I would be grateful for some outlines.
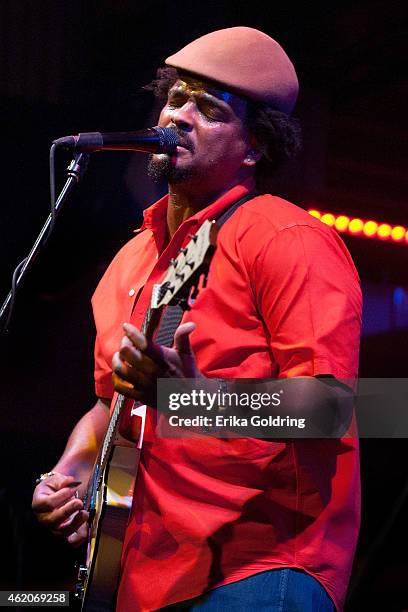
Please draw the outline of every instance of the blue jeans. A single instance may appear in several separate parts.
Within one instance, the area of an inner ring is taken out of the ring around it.
[[[161,609],[162,612],[166,611],[215,612],[252,612],[256,611],[281,612],[334,612],[335,608],[332,601],[318,581],[304,572],[294,569],[286,568],[272,570],[259,573],[242,580],[216,588],[197,598],[175,604]]]

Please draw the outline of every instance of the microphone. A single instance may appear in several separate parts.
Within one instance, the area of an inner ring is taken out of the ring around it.
[[[150,153],[172,153],[176,148],[179,143],[179,139],[175,130],[170,128],[153,127],[131,132],[103,133],[98,132],[80,133],[78,135],[62,137],[53,141],[56,146],[72,149],[78,152],[88,152],[110,150],[119,150],[138,151]]]

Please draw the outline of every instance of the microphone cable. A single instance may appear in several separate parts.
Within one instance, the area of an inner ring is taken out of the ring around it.
[[[51,235],[55,226],[57,210],[55,205],[56,201],[55,161],[55,153],[57,145],[53,143],[50,148],[49,159],[49,172],[50,194],[50,223],[45,236],[44,236],[42,244],[45,245]],[[20,273],[29,258],[26,257],[19,262],[13,271],[7,317],[1,332],[7,334],[9,331],[9,327],[12,317],[15,305],[17,290],[17,284]]]

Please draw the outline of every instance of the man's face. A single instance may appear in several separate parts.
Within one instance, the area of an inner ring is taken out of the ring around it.
[[[162,127],[174,127],[180,137],[180,143],[174,155],[153,155],[150,163],[149,174],[155,178],[164,178],[173,184],[187,183],[214,190],[229,186],[248,175],[248,168],[246,164],[246,156],[249,146],[249,135],[245,125],[247,102],[239,97],[189,77],[184,77],[177,80],[169,91],[167,102],[161,112],[158,125]]]

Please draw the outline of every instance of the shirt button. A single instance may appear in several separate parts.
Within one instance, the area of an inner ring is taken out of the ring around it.
[[[129,290],[128,294],[131,298],[132,297],[135,295],[135,291],[133,288]]]

